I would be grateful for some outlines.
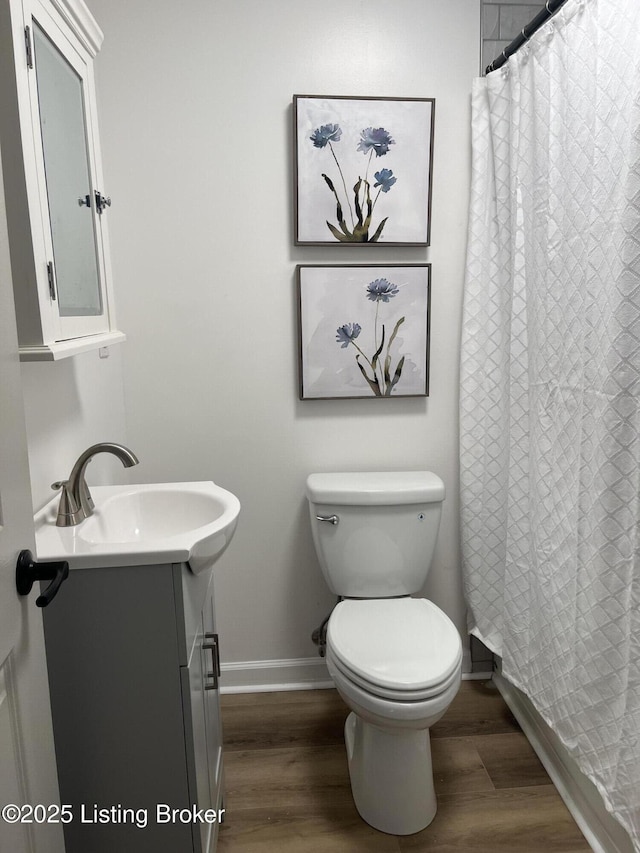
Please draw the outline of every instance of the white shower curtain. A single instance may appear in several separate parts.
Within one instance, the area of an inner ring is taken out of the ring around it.
[[[502,658],[503,674],[530,697],[640,848],[640,0],[570,0],[503,68],[475,82],[473,96],[473,172],[461,366],[461,479],[464,576],[472,632]]]

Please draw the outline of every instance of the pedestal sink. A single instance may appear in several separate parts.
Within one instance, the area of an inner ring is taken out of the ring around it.
[[[71,568],[91,568],[122,565],[136,565],[185,562],[196,575],[211,567],[224,551],[233,537],[240,508],[239,500],[230,492],[211,482],[191,482],[100,487],[92,486],[91,491],[95,504],[94,514],[74,527],[56,527],[58,497],[54,499],[35,516],[36,543],[38,558],[42,560],[67,559]]]

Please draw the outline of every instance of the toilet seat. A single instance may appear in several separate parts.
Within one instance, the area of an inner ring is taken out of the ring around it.
[[[329,620],[327,635],[327,656],[344,677],[374,696],[403,702],[420,701],[439,695],[448,689],[459,677],[462,655],[460,635],[450,619],[432,602],[426,599],[405,597],[390,599],[348,599],[338,603]]]
[[[341,661],[331,654],[330,648],[327,653],[327,663],[332,663],[336,670],[342,674],[347,680],[372,696],[397,702],[418,702],[440,696],[453,684],[459,680],[459,666],[456,666],[450,676],[442,682],[432,687],[414,691],[410,690],[397,691],[382,687],[375,683],[364,679],[345,666]],[[460,654],[460,663],[462,657]]]

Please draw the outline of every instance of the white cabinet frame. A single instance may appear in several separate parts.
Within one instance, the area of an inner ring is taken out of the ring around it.
[[[122,341],[126,337],[116,328],[109,249],[107,213],[97,213],[94,191],[104,192],[98,129],[93,62],[102,44],[102,32],[84,4],[78,0],[0,0],[0,110],[2,114],[2,140],[12,262],[21,360],[53,360]],[[48,37],[74,70],[82,82],[86,140],[91,184],[90,195],[103,314],[94,316],[60,316],[55,282],[52,278],[54,258],[45,173],[36,76],[33,66],[33,43],[34,21]]]

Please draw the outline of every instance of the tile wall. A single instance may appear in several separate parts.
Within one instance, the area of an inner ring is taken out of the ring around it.
[[[481,73],[484,74],[485,69],[537,14],[543,7],[543,2],[533,3],[529,0],[482,0],[482,21],[481,38],[482,42],[481,59]]]

